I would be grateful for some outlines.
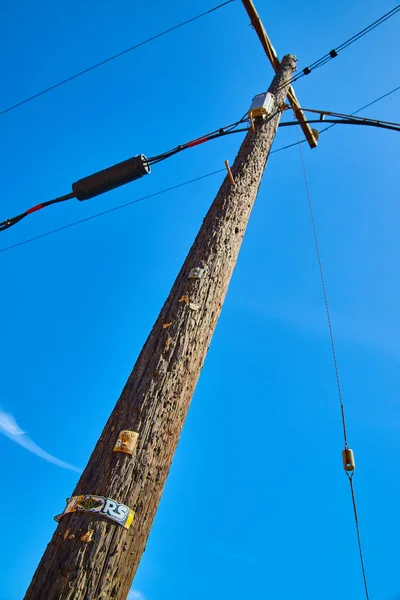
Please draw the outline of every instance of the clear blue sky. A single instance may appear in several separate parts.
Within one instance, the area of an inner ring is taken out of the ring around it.
[[[354,600],[364,599],[348,483],[341,465],[342,431],[322,296],[298,148],[271,156],[220,320],[193,401],[149,541],[134,584],[135,597],[150,600],[240,600],[244,598]],[[53,516],[60,512],[79,475],[34,453],[37,447],[71,465],[83,468],[222,179],[221,174],[1,254],[1,419],[11,438],[0,435],[3,499],[0,600],[20,600],[55,527]],[[371,600],[399,600],[398,556],[400,487],[398,475],[399,437],[399,280],[398,134],[381,130],[339,126],[322,137],[317,151],[303,146],[327,279],[350,437],[357,458],[356,489]],[[0,118],[2,181],[1,220],[67,191],[75,179],[137,153],[156,154],[242,117],[255,94],[267,88],[273,73],[239,1],[224,9],[117,60]],[[121,1],[3,2],[0,24],[1,109],[137,42],[213,6],[212,0],[136,3]],[[295,86],[303,106],[347,113],[399,85],[398,43],[399,17],[394,18]],[[257,6],[279,55],[294,52],[303,68],[393,7],[389,0],[324,4],[316,1],[275,3],[259,0]],[[0,248],[223,167],[226,157],[232,162],[240,142],[240,134],[193,149],[155,167],[150,177],[86,203],[71,201],[33,215],[0,236]],[[399,95],[395,94],[367,110],[365,115],[400,122]],[[297,140],[295,128],[279,131],[274,148]]]

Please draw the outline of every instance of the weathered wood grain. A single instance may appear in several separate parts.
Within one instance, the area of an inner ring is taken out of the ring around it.
[[[99,439],[73,494],[94,494],[113,498],[131,507],[136,513],[132,527],[127,530],[114,523],[86,513],[67,514],[59,524],[42,558],[25,597],[26,600],[125,600],[145,547],[187,412],[224,300],[280,118],[278,112],[270,122],[256,123],[256,132],[248,131],[232,168],[236,186],[231,185],[227,175],[205,218],[199,232],[117,403]],[[278,89],[276,106],[283,105],[289,82],[295,67],[295,58],[289,54],[284,59],[269,89],[273,93]],[[138,443],[132,456],[113,451],[120,430],[139,431]],[[192,267],[204,267],[204,277],[200,280],[188,279]],[[89,529],[93,530],[92,541],[86,542],[80,539]]]

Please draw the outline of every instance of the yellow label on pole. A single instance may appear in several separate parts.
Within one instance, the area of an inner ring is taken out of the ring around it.
[[[128,430],[122,430],[119,434],[117,441],[113,449],[114,452],[119,452],[127,454],[132,455],[136,447],[139,436],[140,435],[136,432]]]

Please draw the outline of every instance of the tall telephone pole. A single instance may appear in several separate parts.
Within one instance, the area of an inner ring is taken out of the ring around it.
[[[104,498],[75,498],[69,506],[74,512],[64,514],[43,556],[25,596],[25,600],[125,600],[145,547],[189,406],[224,300],[281,115],[280,109],[285,101],[296,62],[294,55],[285,55],[268,90],[275,97],[271,120],[256,120],[254,131],[249,129],[232,167],[233,183],[227,175],[206,217],[116,405],[108,420],[72,496],[91,495]],[[127,507],[134,511],[134,521],[127,529],[132,516]]]

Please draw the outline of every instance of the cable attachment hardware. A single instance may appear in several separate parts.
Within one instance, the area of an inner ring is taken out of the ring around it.
[[[347,448],[342,451],[342,456],[343,466],[346,472],[353,472],[355,469],[355,463],[354,454],[352,450]]]

